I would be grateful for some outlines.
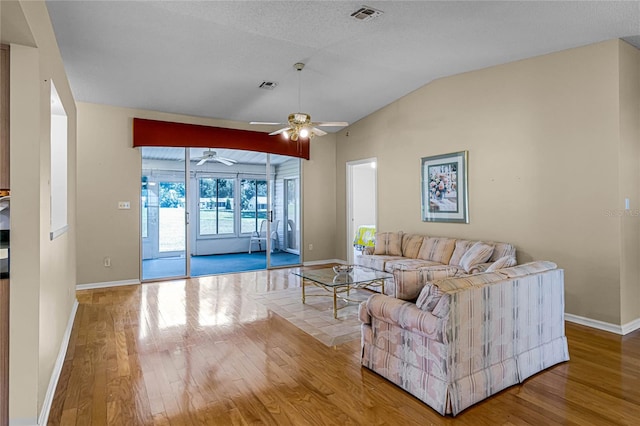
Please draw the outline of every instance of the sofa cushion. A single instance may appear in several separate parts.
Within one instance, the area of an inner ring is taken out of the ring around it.
[[[416,302],[416,306],[421,309],[425,311],[431,312],[439,301],[444,293],[440,289],[438,286],[431,284],[427,284],[421,291]]]
[[[500,274],[509,279],[529,275],[535,273],[556,269],[558,267],[555,263],[548,261],[536,261],[528,263],[507,268],[494,272]]]
[[[395,269],[406,270],[416,270],[422,268],[436,266],[442,266],[440,263],[432,261],[420,259],[415,259],[401,258],[387,261],[385,265],[385,271],[392,273]]]
[[[460,261],[462,257],[468,250],[472,245],[476,243],[475,241],[463,240],[456,240],[455,244],[455,248],[453,253],[449,261],[449,265],[460,265]]]
[[[491,256],[493,252],[494,248],[493,246],[482,242],[477,242],[467,250],[460,260],[460,265],[466,272],[470,272],[473,266],[486,262]]]
[[[503,257],[497,260],[490,265],[486,270],[486,272],[492,272],[501,269],[510,267],[515,266],[517,262],[516,261],[515,257],[511,256],[503,256]]]
[[[355,263],[360,266],[366,267],[380,271],[385,271],[386,262],[393,260],[400,260],[405,259],[400,256],[378,255],[362,255],[355,257]]]
[[[377,233],[375,239],[375,244],[374,255],[384,255],[401,256],[402,254],[401,246],[402,236],[402,232],[385,232],[381,233]]]
[[[418,258],[437,262],[443,264],[448,264],[455,247],[455,239],[443,238],[428,238],[423,242],[418,254]]]
[[[416,259],[418,255],[421,246],[425,237],[421,235],[411,234],[404,234],[402,240],[402,255],[412,259]]]

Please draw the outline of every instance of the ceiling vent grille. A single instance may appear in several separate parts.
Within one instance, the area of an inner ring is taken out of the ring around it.
[[[353,18],[360,21],[369,21],[374,19],[378,17],[384,13],[379,10],[372,8],[368,6],[363,6],[355,12],[350,15]]]
[[[259,86],[259,88],[270,90],[273,90],[278,84],[279,83],[267,81],[263,81]]]

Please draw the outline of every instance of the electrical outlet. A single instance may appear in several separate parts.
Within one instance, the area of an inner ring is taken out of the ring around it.
[[[119,201],[118,204],[118,209],[130,209],[130,202],[128,201]]]
[[[108,257],[104,257],[103,262],[104,267],[111,267],[111,258],[107,256]]]
[[[313,244],[309,244],[308,247],[309,251],[312,251],[313,249]]]

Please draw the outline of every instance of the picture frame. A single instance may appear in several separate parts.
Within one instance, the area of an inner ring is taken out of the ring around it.
[[[462,151],[451,153],[421,158],[422,204],[422,221],[429,222],[442,222],[469,223],[468,206],[468,175],[467,171],[468,157],[468,151]]]

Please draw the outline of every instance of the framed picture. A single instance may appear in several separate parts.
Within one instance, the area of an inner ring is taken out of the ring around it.
[[[468,209],[467,167],[468,151],[459,152],[421,158],[422,191],[422,220],[433,222],[448,222],[469,223]]]

